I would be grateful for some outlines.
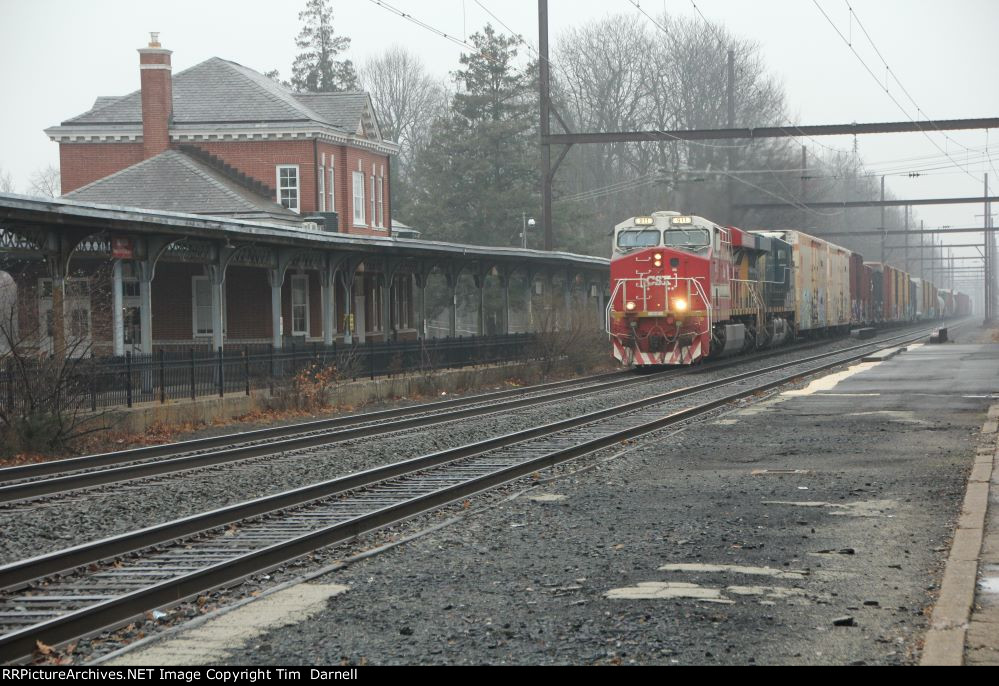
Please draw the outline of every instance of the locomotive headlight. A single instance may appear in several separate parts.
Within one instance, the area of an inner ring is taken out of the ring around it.
[[[658,262],[662,260],[663,258],[664,257],[660,254],[655,254],[654,257],[654,259]]]
[[[638,304],[633,301],[628,301],[625,306],[627,311],[630,312],[635,312],[637,309],[637,305]]]
[[[658,267],[662,267],[662,263],[659,259],[654,262],[654,266],[658,268]]]
[[[688,308],[688,304],[687,301],[681,298],[673,301],[674,309],[678,312],[686,312]]]

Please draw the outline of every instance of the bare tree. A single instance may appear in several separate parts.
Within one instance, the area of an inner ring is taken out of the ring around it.
[[[12,315],[16,312],[17,296],[16,283],[9,273],[0,270],[0,327],[10,330],[13,338],[17,338],[17,318]],[[5,360],[10,351],[10,347],[7,341],[9,336],[0,335],[0,365]]]
[[[682,17],[660,16],[655,27],[635,14],[622,14],[568,30],[558,40],[555,76],[557,106],[577,131],[667,130],[728,127],[728,48],[735,51],[735,100],[737,123],[743,127],[778,123],[786,117],[783,91],[767,71],[758,45],[729,36],[722,27]],[[581,147],[570,155],[565,173],[568,178],[567,202],[589,205],[594,219],[605,226],[627,216],[666,208],[686,210],[720,218],[727,212],[726,176],[733,156],[735,170],[776,164],[776,168],[785,167],[791,145],[785,142],[754,144],[731,156],[731,145],[677,141],[653,143],[626,143]],[[780,178],[763,180],[779,187]],[[719,45],[718,35],[724,36],[724,46]]]
[[[89,319],[66,311],[64,320],[67,332],[62,349],[55,349],[50,330],[51,320],[41,316],[38,307],[39,292],[29,285],[23,293],[17,285],[32,282],[31,268],[25,267],[25,273],[12,278],[10,273],[0,272],[0,456],[24,453],[57,453],[70,449],[80,438],[108,429],[107,411],[92,411],[92,394],[99,382],[98,367],[92,357],[93,349]],[[91,277],[93,282],[108,281],[109,273],[100,270]]]
[[[12,175],[1,167],[0,168],[0,192],[5,193],[14,193],[16,192],[14,179]]]
[[[58,198],[61,194],[61,176],[59,168],[51,164],[43,168],[35,171],[31,176],[29,180],[29,194],[43,197]]]
[[[400,46],[393,46],[380,56],[371,58],[362,65],[359,76],[363,87],[372,96],[383,133],[386,137],[400,143],[403,158],[428,127],[434,115],[438,113],[444,92],[442,83],[429,74],[422,60],[415,54]]]

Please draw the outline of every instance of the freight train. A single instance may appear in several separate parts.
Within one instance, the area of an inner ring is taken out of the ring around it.
[[[796,230],[748,231],[718,225],[702,217],[670,212],[657,212],[649,216],[633,217],[615,227],[611,274],[611,294],[606,313],[606,325],[616,358],[628,366],[690,365],[709,358],[719,358],[782,344],[800,336],[821,336],[847,332],[850,328],[970,315],[972,303],[966,294],[939,289],[890,265],[864,262],[862,256],[842,247]]]

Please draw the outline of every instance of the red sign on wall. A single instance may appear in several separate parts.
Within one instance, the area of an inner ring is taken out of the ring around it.
[[[132,238],[112,238],[112,259],[134,259],[134,246]]]

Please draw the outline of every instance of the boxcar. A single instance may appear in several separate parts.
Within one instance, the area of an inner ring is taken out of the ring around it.
[[[938,307],[941,317],[953,317],[955,312],[953,292],[951,289],[938,289]]]
[[[802,332],[844,326],[851,324],[852,315],[850,281],[850,267],[851,253],[846,249],[801,232],[788,230],[775,232],[792,247],[794,270],[794,306],[797,329]]]
[[[923,294],[922,307],[925,318],[932,320],[940,318],[938,306],[937,288],[932,282],[923,280]]]
[[[871,291],[870,278],[870,271],[864,264],[862,255],[855,253],[850,254],[850,288],[851,310],[851,323],[861,325],[870,322]]]
[[[909,297],[908,318],[914,321],[918,321],[926,318],[923,306],[924,302],[923,297],[924,284],[921,279],[913,277],[909,277],[910,288],[909,291]]]
[[[955,316],[964,317],[971,316],[973,305],[972,301],[969,295],[959,292],[955,292]]]

